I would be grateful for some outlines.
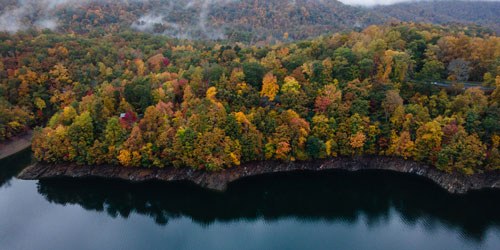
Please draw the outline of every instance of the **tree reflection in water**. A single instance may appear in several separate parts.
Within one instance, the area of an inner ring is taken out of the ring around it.
[[[77,204],[88,210],[105,211],[112,217],[121,216],[126,218],[132,213],[144,214],[154,219],[157,224],[166,225],[170,219],[187,216],[199,224],[208,225],[216,221],[228,221],[264,219],[269,221],[287,217],[292,217],[301,220],[324,220],[332,222],[337,221],[348,223],[356,222],[361,216],[366,217],[369,226],[376,226],[390,217],[393,209],[409,225],[420,223],[426,225],[429,230],[438,225],[460,230],[467,239],[481,241],[490,227],[500,227],[500,191],[488,191],[474,192],[467,195],[451,195],[426,179],[417,176],[381,171],[365,171],[359,172],[331,171],[322,173],[301,172],[269,175],[247,178],[231,184],[226,192],[216,192],[205,190],[187,183],[163,183],[153,182],[134,184],[118,181],[87,179],[82,180],[66,179],[39,181],[38,190],[48,201],[60,204]]]
[[[29,148],[1,160],[0,161],[0,187],[3,187],[5,185],[9,185],[10,180],[20,172],[24,168],[32,163],[31,149]]]

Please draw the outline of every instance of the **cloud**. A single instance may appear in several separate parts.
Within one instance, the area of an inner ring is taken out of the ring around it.
[[[42,29],[47,29],[54,30],[57,28],[58,24],[57,19],[53,18],[52,19],[48,18],[46,19],[42,19],[35,22],[35,26]]]
[[[161,1],[163,5],[139,17],[130,27],[134,29],[145,32],[156,33],[179,38],[224,39],[224,27],[212,25],[209,19],[212,8],[217,7],[221,7],[229,3],[242,0],[171,0],[167,1]],[[148,2],[152,1],[156,2],[159,0],[17,0],[17,4],[14,8],[6,10],[0,10],[0,31],[6,31],[12,33],[32,27],[43,29],[48,29],[55,30],[60,22],[54,14],[54,10],[60,7],[74,8],[76,6],[82,6],[94,2],[118,2],[129,3]],[[387,5],[396,3],[421,1],[419,0],[338,0],[345,4],[363,6]],[[176,20],[173,16],[184,16],[185,20]],[[292,5],[296,5],[296,0],[286,0]],[[334,1],[332,0],[315,0],[321,2]],[[184,12],[183,15],[174,15],[180,12]],[[487,1],[500,1],[500,0],[484,0]]]
[[[53,30],[57,28],[59,20],[53,16],[53,10],[61,6],[67,6],[68,8],[72,8],[76,5],[81,5],[99,1],[102,2],[121,1],[125,2],[142,1],[150,1],[148,0],[18,0],[16,6],[12,9],[2,11],[0,9],[0,31],[6,31],[12,33],[20,30],[24,30],[30,27],[40,28],[42,29],[47,28]],[[26,23],[30,17],[36,17],[32,23]]]
[[[206,39],[224,39],[223,27],[215,27],[209,24],[208,20],[211,8],[215,5],[222,6],[226,4],[237,0],[174,0],[164,2],[164,5],[140,17],[130,27],[143,32],[160,33],[173,37],[190,39],[194,37]],[[59,21],[54,15],[53,11],[60,7],[74,8],[76,6],[80,6],[94,2],[123,2],[127,3],[148,2],[152,0],[18,0],[17,5],[12,9],[0,11],[0,31],[6,31],[12,33],[32,27],[44,29],[45,28],[53,30],[57,29]],[[189,21],[179,22],[170,17],[175,12],[182,11],[188,13]],[[28,23],[29,20],[34,20],[33,23]]]
[[[44,28],[55,29],[57,26],[57,18],[53,17],[49,17],[49,12],[56,7],[61,4],[67,4],[69,0],[57,0],[53,1],[49,0],[19,0],[16,7],[12,9],[4,11],[0,16],[0,31],[6,31],[11,33],[15,32],[19,30],[24,30],[32,26],[40,28]],[[32,24],[27,24],[23,21],[29,17],[33,15],[41,12],[42,18],[37,20]]]
[[[168,5],[152,11],[142,16],[130,26],[134,29],[145,32],[158,33],[168,36],[184,39],[191,39],[196,38],[217,40],[225,38],[223,27],[216,27],[211,25],[208,19],[212,7],[216,5],[220,7],[237,0],[190,0],[186,2],[183,1],[171,2]],[[173,22],[170,18],[173,13],[175,12],[182,11],[186,13],[194,14],[186,21]]]
[[[24,8],[17,8],[12,10],[11,10],[0,15],[0,30],[6,31],[9,32],[16,32],[17,30],[21,30],[27,28],[21,23],[21,18],[26,15],[28,9]]]

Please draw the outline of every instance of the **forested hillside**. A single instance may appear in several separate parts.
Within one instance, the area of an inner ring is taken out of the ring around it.
[[[103,35],[93,34],[66,34],[32,31],[0,35],[1,117],[0,131],[3,138],[16,133],[25,126],[46,121],[46,128],[37,128],[33,142],[34,155],[38,160],[52,163],[107,164],[143,167],[188,167],[200,169],[217,170],[250,161],[274,159],[285,161],[305,160],[343,155],[385,155],[417,160],[447,171],[457,171],[468,174],[500,168],[500,108],[500,38],[486,34],[471,34],[462,29],[412,23],[371,26],[359,32],[339,33],[315,39],[261,47],[225,42],[180,40],[141,33],[124,32]],[[411,79],[426,81],[445,79],[452,81],[475,80],[493,88],[494,92],[485,92],[477,88],[462,89],[459,85],[446,88],[415,82]]]
[[[48,0],[28,0],[22,1],[10,0],[0,4],[0,28],[11,32],[32,27],[37,28],[48,28],[64,32],[86,33],[91,32],[101,33],[108,32],[115,32],[131,29],[179,38],[198,39],[226,39],[245,42],[273,42],[277,40],[303,39],[330,32],[334,32],[386,22],[368,11],[343,4],[335,0],[322,1],[316,0],[295,0],[291,1],[271,0],[192,0],[188,1],[180,0],[145,0],[141,1],[107,0],[96,0],[78,1],[64,0],[52,2]]]
[[[427,1],[384,6],[373,8],[364,8],[347,5],[335,0],[161,0],[86,0],[82,1],[70,0],[5,0],[0,3],[0,30],[11,32],[32,28],[41,29],[46,28],[63,33],[69,33],[102,35],[106,33],[132,30],[178,38],[226,40],[262,45],[273,43],[277,40],[282,41],[300,40],[337,32],[364,29],[370,25],[387,23],[395,20],[460,25],[479,25],[499,32],[498,14],[500,10],[500,2]],[[486,33],[484,28],[475,27],[470,32]]]
[[[500,33],[500,3],[489,1],[420,1],[414,2],[401,3],[385,6],[378,6],[372,10],[383,15],[388,18],[395,18],[401,21],[423,22],[447,25],[454,24],[477,25],[492,29],[497,33]]]

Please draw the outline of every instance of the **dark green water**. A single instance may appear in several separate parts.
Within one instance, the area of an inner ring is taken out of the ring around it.
[[[408,175],[377,171],[370,171],[353,173],[341,171],[317,173],[301,172],[249,178],[233,183],[227,192],[221,193],[207,191],[186,183],[169,184],[161,183],[129,184],[117,181],[85,180],[24,181],[13,178],[19,171],[30,163],[30,152],[24,152],[0,163],[0,249],[496,249],[500,249],[500,191],[484,191],[463,195],[451,195],[425,179]]]

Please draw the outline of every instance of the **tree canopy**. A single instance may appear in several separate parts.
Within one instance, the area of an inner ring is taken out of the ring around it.
[[[416,160],[446,171],[455,171],[467,174],[483,172],[499,168],[500,114],[500,37],[468,34],[463,29],[425,24],[406,23],[371,26],[358,32],[340,33],[298,42],[279,43],[268,46],[255,46],[217,41],[187,41],[139,33],[126,32],[107,34],[60,34],[34,31],[0,35],[0,139],[11,137],[29,126],[46,125],[37,129],[32,143],[36,160],[56,163],[73,162],[80,164],[108,164],[141,167],[188,167],[213,171],[252,161],[271,159],[286,161],[306,160],[339,156],[384,155]],[[494,89],[462,88],[458,85],[466,78]],[[451,81],[449,86],[431,85],[426,80]]]

